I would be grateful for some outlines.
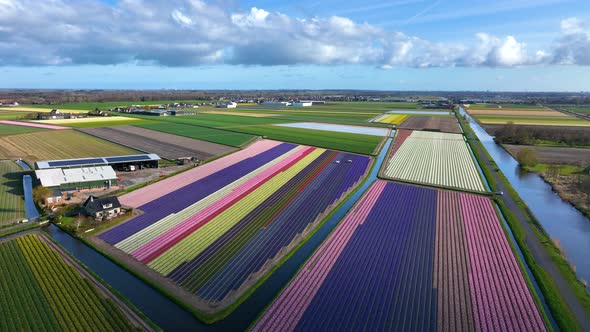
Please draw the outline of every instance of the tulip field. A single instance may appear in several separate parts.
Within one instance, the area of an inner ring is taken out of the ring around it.
[[[465,193],[446,191],[378,180],[369,189],[309,259],[253,327],[253,331],[434,331],[546,331],[545,323],[510,246],[491,200],[485,197]]]
[[[396,137],[392,146],[390,156],[382,173],[386,178],[410,182],[471,191],[484,192],[485,188],[466,143],[461,134],[405,130],[401,129],[396,132]]]
[[[29,234],[8,241],[0,242],[0,303],[0,331],[130,331],[136,329],[116,303],[106,295],[104,290],[98,288],[60,255],[38,234]]]
[[[99,235],[99,239],[119,249],[189,292],[205,303],[218,307],[218,303],[228,304],[244,293],[253,282],[266,274],[313,229],[319,224],[336,204],[361,181],[369,166],[370,157],[268,140],[261,140],[245,149],[122,196],[120,200],[122,204],[135,207],[144,213]]]

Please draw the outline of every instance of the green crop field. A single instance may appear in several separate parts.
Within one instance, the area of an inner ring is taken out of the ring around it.
[[[379,144],[383,139],[383,137],[366,135],[304,129],[283,127],[268,125],[261,125],[259,126],[246,126],[234,129],[238,131],[255,135],[266,136],[271,139],[294,143],[350,152],[371,155]]]
[[[578,113],[585,114],[590,114],[590,106],[580,107],[575,107],[569,106],[567,107],[562,107],[563,109]]]
[[[578,126],[585,127],[590,126],[590,121],[580,119],[573,117],[539,117],[533,116],[529,117],[517,116],[502,116],[480,115],[476,117],[479,122],[486,124],[505,124],[509,122],[519,125],[534,125],[557,126]]]
[[[5,136],[19,134],[31,132],[45,131],[46,129],[30,127],[12,125],[0,124],[0,136]]]
[[[74,103],[70,103],[47,105],[42,104],[38,105],[23,105],[23,107],[34,108],[50,109],[71,110],[87,110],[85,111],[94,110],[97,108],[101,110],[107,110],[112,108],[121,107],[125,107],[133,105],[156,105],[167,104],[177,102],[192,103],[203,102],[198,100],[165,100],[161,101],[131,101],[109,102],[94,102]]]
[[[120,116],[114,116],[110,117],[89,117],[73,119],[63,119],[49,120],[35,121],[37,123],[80,128],[101,127],[107,126],[128,125],[147,123],[155,123],[155,121],[140,119],[142,118],[136,118]]]
[[[255,138],[255,136],[243,133],[212,128],[191,125],[179,123],[164,122],[160,123],[156,123],[136,125],[139,127],[164,132],[179,135],[225,145],[237,147],[240,147],[246,144]]]
[[[25,117],[28,113],[24,112],[7,111],[1,110],[0,111],[0,120],[15,120],[24,119]]]
[[[91,157],[109,156],[138,154],[140,152],[102,140],[98,138],[72,130],[51,130],[47,131],[43,131],[0,137],[0,159],[13,159],[20,158],[31,161]]]
[[[73,266],[69,264],[37,234],[30,234],[0,244],[0,324],[0,331],[129,331],[134,329],[118,306],[103,294]]]
[[[0,226],[12,223],[16,221],[20,218],[25,218],[24,202],[22,184],[22,176],[21,169],[13,160],[0,160]]]
[[[499,104],[471,104],[469,105],[469,109],[492,109],[499,108],[500,105],[502,109],[503,108],[512,109],[512,108],[519,109],[542,109],[542,107],[536,105],[520,104],[510,104],[503,103]]]

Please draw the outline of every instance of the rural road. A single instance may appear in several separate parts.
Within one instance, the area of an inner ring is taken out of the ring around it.
[[[505,194],[500,197],[504,203],[515,215],[524,229],[526,234],[525,242],[536,262],[542,268],[551,276],[556,285],[559,292],[569,307],[576,318],[583,331],[590,331],[590,317],[571,289],[569,285],[551,259],[540,240],[536,235],[532,227],[512,196],[508,194]],[[493,173],[497,186],[496,190],[508,193],[508,189],[500,177],[499,173],[493,171],[495,168],[492,163],[493,161],[488,158],[481,144],[474,144],[486,165]],[[468,136],[468,140],[476,140],[471,132]]]

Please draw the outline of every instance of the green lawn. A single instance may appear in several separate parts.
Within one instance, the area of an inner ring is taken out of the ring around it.
[[[535,172],[548,172],[550,166],[557,166],[559,169],[559,174],[564,175],[571,175],[582,172],[585,168],[580,166],[570,165],[556,165],[542,164],[538,164],[532,167],[526,167],[527,170]]]
[[[165,132],[178,135],[202,140],[236,147],[240,147],[247,143],[255,138],[255,136],[243,133],[233,131],[229,131],[212,128],[191,125],[179,123],[161,122],[162,123],[141,124],[136,126],[148,129]]]
[[[5,136],[19,134],[31,132],[46,131],[47,129],[38,128],[14,125],[0,124],[0,136]]]
[[[22,169],[13,160],[0,160],[0,226],[10,224],[21,218],[25,218],[24,202],[22,184]]]
[[[519,125],[536,125],[559,126],[579,126],[583,127],[590,126],[590,121],[588,121],[573,117],[537,117],[533,116],[529,117],[523,116],[505,116],[479,115],[475,118],[482,123],[487,124],[505,124],[509,122]]]
[[[32,105],[22,105],[22,107],[27,107],[47,109],[47,108],[51,109],[54,108],[62,110],[66,110],[70,109],[75,110],[93,110],[97,108],[101,110],[106,110],[117,107],[124,107],[134,105],[154,105],[167,104],[176,102],[193,103],[204,102],[199,100],[163,100],[161,101],[131,101],[109,102],[94,102],[74,103],[54,104],[50,105],[46,104]]]
[[[16,112],[0,110],[0,120],[20,120],[24,119],[27,114],[29,114],[30,113],[22,112]]]
[[[520,109],[542,109],[542,107],[536,105],[520,104],[510,104],[503,103],[499,104],[471,104],[469,105],[469,109],[483,109],[498,108],[499,105],[503,108],[509,109],[513,108]]]
[[[258,126],[246,126],[234,129],[238,131],[255,135],[266,136],[271,139],[325,148],[352,152],[362,154],[371,155],[380,142],[383,140],[383,137],[366,135],[334,132],[283,127],[268,125],[262,125]]]
[[[563,109],[578,113],[586,114],[590,114],[590,106],[580,107],[573,107],[567,106],[569,107],[562,107]]]

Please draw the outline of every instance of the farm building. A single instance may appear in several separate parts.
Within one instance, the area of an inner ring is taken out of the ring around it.
[[[143,115],[158,116],[168,116],[169,114],[170,113],[166,110],[164,109],[152,110],[138,109],[134,111],[131,113]]]
[[[273,106],[284,107],[289,106],[292,104],[289,102],[281,102],[265,101],[267,102],[263,102],[262,105],[267,106]]]
[[[216,105],[217,108],[237,108],[237,103],[233,102],[227,102],[229,103],[224,103]]]
[[[43,187],[61,191],[100,188],[107,188],[117,183],[117,176],[114,170],[111,166],[93,166],[95,167],[71,168],[56,168],[36,170],[35,175]]]
[[[293,102],[291,105],[291,106],[296,107],[309,107],[313,105],[313,102],[311,102],[305,101],[307,102],[302,101],[300,102]]]
[[[86,214],[97,219],[102,219],[104,218],[109,219],[117,215],[121,212],[121,205],[118,199],[114,196],[102,198],[98,198],[91,195],[87,199],[82,206]]]
[[[86,158],[59,160],[39,161],[35,163],[35,169],[40,170],[62,168],[75,168],[97,166],[111,166],[115,169],[124,171],[136,169],[151,168],[158,168],[160,157],[156,154],[143,154],[139,155],[116,156],[106,157]]]

